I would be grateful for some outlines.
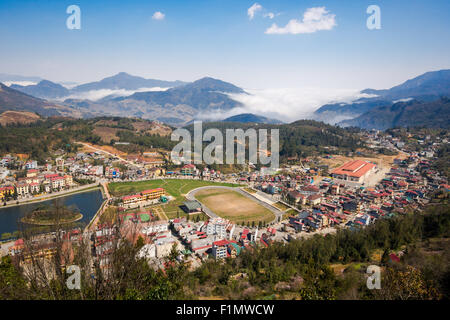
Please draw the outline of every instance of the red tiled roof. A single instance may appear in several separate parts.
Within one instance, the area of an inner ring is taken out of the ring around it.
[[[228,245],[229,241],[225,240],[219,240],[221,241],[217,241],[213,243],[215,246],[224,246]]]
[[[130,195],[128,196],[124,196],[122,199],[123,201],[132,199],[136,198],[140,198],[142,196],[138,195]]]
[[[154,188],[156,189],[151,189],[142,191],[141,194],[146,194],[160,191],[164,191],[164,189],[162,188]]]
[[[355,177],[359,178],[366,174],[369,170],[373,169],[376,165],[362,160],[353,160],[355,161],[351,161],[332,171],[333,174],[344,175]]]
[[[60,175],[56,174],[49,174],[44,176],[46,180],[47,179],[54,178],[54,177],[58,177]]]
[[[196,248],[193,248],[194,251],[203,250],[201,249],[210,248],[213,246],[211,245],[207,245],[205,246],[200,247]]]

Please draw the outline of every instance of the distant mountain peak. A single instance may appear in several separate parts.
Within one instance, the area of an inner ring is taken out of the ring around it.
[[[334,123],[349,119],[355,118],[375,108],[385,106],[390,106],[397,101],[404,101],[414,99],[425,102],[430,102],[440,98],[442,96],[450,96],[450,69],[444,69],[442,70],[427,72],[412,79],[406,81],[401,84],[388,89],[381,90],[371,89],[366,89],[361,91],[362,94],[368,94],[375,95],[375,97],[361,98],[351,103],[341,104],[342,103],[324,105],[314,112],[314,119],[324,121],[328,123]]]
[[[205,77],[183,86],[186,88],[221,92],[230,93],[245,93],[244,90],[230,83],[217,79],[210,77]]]
[[[45,99],[49,98],[53,99],[54,98],[60,98],[69,95],[69,90],[61,85],[48,80],[41,80],[38,84],[26,86],[16,85],[15,84],[11,85],[11,88],[22,92],[32,96]]]
[[[142,77],[132,75],[128,73],[124,72],[120,72],[112,76],[104,78],[99,81],[82,84],[77,86],[73,88],[73,92],[84,92],[96,90],[107,89],[115,90],[119,89],[130,90],[130,91],[139,89],[143,88],[162,87],[164,88],[175,87],[185,84],[184,82],[178,81],[168,81],[152,79],[146,79]]]

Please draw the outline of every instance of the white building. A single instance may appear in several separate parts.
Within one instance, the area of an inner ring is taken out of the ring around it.
[[[154,233],[158,233],[167,232],[168,230],[168,223],[164,221],[156,221],[150,223],[142,229],[142,233],[146,234],[147,235]]]
[[[226,237],[226,231],[228,223],[228,221],[220,218],[216,218],[214,219],[210,219],[207,225],[206,226],[206,231],[207,235],[215,235],[219,238],[221,239],[225,239]]]

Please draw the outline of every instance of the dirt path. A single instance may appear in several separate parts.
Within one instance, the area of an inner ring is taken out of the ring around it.
[[[122,158],[120,155],[112,153],[100,148],[96,147],[93,146],[87,143],[81,142],[75,142],[84,146],[93,150],[107,154],[113,157],[115,157],[122,161],[123,161],[131,165],[135,165],[132,161],[128,161],[128,160]]]
[[[169,219],[165,213],[164,209],[160,206],[158,206],[153,208],[158,215],[163,220],[165,220],[169,221]]]

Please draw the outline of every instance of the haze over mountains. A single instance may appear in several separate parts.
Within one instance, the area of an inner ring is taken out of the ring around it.
[[[366,89],[360,92],[363,94],[370,95],[370,97],[359,99],[351,103],[338,103],[325,105],[318,109],[314,114],[314,119],[330,123],[338,123],[345,120],[356,118],[378,107],[391,106],[397,102],[406,101],[414,99],[421,101],[428,102],[436,100],[442,97],[450,97],[450,70],[439,70],[441,71],[428,72],[413,79],[407,81],[390,89],[382,90]]]
[[[68,107],[58,105],[39,98],[34,97],[8,87],[0,83],[0,113],[7,111],[22,111],[33,112],[45,117],[54,116],[65,116],[82,117],[81,112]]]
[[[195,120],[215,120],[262,123],[281,123],[276,115],[280,108],[275,101],[275,107],[267,107],[262,100],[254,99],[253,95],[230,83],[208,77],[189,83],[178,81],[169,81],[141,78],[123,72],[98,81],[78,85],[71,88],[46,80],[30,85],[21,85],[13,84],[9,87],[2,85],[0,95],[0,111],[11,110],[33,111],[43,116],[63,115],[76,117],[113,116],[139,117],[145,119],[158,120],[176,126],[183,126]],[[323,105],[312,114],[303,117],[343,126],[359,126],[365,128],[383,129],[394,126],[433,125],[440,127],[448,126],[448,103],[440,97],[450,97],[450,69],[441,71],[429,72],[389,89],[383,90],[365,89],[358,94],[363,97],[349,103],[337,103]],[[0,79],[23,81],[34,79],[33,77],[11,76],[0,74]],[[419,111],[426,114],[426,121],[414,122],[410,114]],[[246,101],[256,101],[250,109]],[[296,109],[295,102],[289,109]],[[288,117],[294,121],[298,118]],[[398,102],[413,102],[404,104]]]
[[[421,127],[448,128],[450,125],[450,98],[443,97],[437,100],[429,102],[424,102],[416,100],[412,100],[404,102],[398,102],[392,105],[383,106],[374,108],[358,117],[353,119],[343,121],[339,124],[342,126],[352,126],[367,129],[372,129],[383,130],[395,127]]]
[[[78,85],[70,89],[67,88],[59,84],[46,80],[42,80],[38,83],[34,85],[23,86],[23,85],[12,84],[11,88],[21,91],[39,98],[48,99],[62,98],[92,91],[103,90],[117,90],[134,91],[142,89],[159,88],[169,88],[182,85],[187,83],[180,81],[167,81],[151,79],[147,79],[140,77],[130,75],[124,72],[122,72],[113,76],[105,78],[99,81]]]
[[[70,90],[63,86],[52,82],[47,80],[42,80],[37,84],[24,86],[16,84],[13,84],[9,87],[11,88],[39,98],[48,99],[52,99],[64,97],[70,95]]]

